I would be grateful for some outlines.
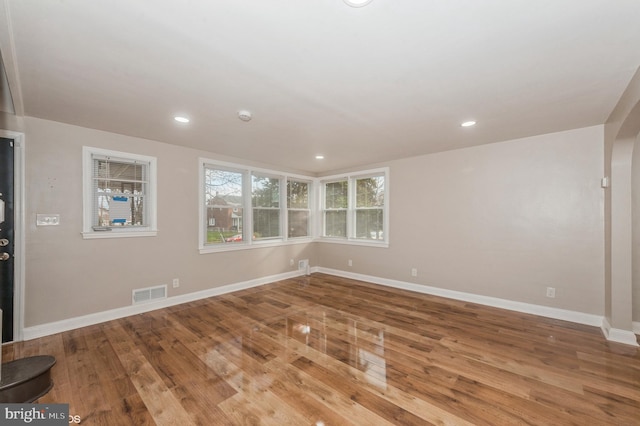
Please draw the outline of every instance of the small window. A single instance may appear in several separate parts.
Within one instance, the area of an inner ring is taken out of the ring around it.
[[[102,238],[130,236],[149,236],[157,234],[156,217],[156,158],[94,148],[84,147],[83,152],[84,217],[83,238]]]
[[[323,201],[323,229],[322,236],[327,237],[329,241],[371,245],[388,245],[388,205],[387,201],[388,181],[388,169],[384,168],[346,176],[337,176],[329,177],[322,181]]]

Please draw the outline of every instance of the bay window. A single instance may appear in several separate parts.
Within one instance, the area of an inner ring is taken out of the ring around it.
[[[295,175],[280,171],[255,168],[238,164],[220,162],[202,158],[200,162],[201,197],[199,250],[204,253],[316,241],[384,247],[388,247],[388,181],[388,168],[384,168],[322,178]]]

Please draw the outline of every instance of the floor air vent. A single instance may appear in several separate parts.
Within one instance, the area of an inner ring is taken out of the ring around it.
[[[132,303],[137,304],[146,302],[158,299],[162,299],[167,297],[167,285],[162,285],[160,286],[152,287],[140,289],[134,289],[132,293]]]

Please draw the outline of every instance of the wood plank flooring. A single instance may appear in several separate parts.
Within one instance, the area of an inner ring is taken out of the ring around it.
[[[52,371],[55,386],[39,403],[70,403],[70,414],[80,417],[83,425],[428,425],[640,425],[640,350],[607,342],[597,328],[382,287],[328,275],[314,274],[177,306],[3,347],[3,361],[39,354],[52,354],[58,360]]]

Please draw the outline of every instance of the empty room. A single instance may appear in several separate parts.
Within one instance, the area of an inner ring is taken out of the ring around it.
[[[177,425],[640,425],[640,2],[633,0],[473,0],[165,1],[0,0],[0,292],[1,326],[0,424]]]

